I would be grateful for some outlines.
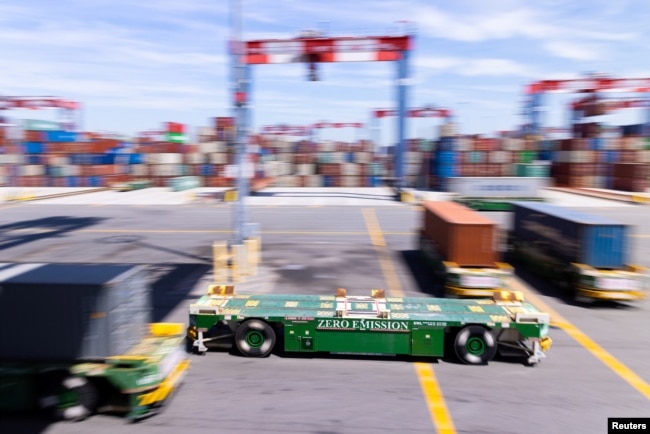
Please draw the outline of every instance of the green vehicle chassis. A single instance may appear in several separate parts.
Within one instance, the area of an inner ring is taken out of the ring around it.
[[[444,357],[450,346],[461,361],[468,364],[485,364],[494,357],[499,348],[504,355],[510,350],[527,355],[529,365],[540,362],[551,343],[548,333],[549,329],[549,315],[518,299],[517,294],[504,292],[495,293],[495,299],[466,300],[410,297],[384,297],[384,290],[373,290],[372,296],[348,296],[342,288],[333,296],[262,294],[234,294],[234,288],[214,285],[209,293],[190,305],[188,336],[196,353],[206,353],[209,344],[225,337],[233,337],[237,348],[244,356],[263,357],[269,355],[278,341],[284,342],[284,352],[314,352],[384,355],[400,355]]]
[[[151,334],[125,354],[95,361],[75,362],[0,361],[0,413],[27,412],[42,410],[57,419],[72,420],[82,420],[96,412],[126,414],[127,419],[136,420],[153,414],[170,396],[179,385],[189,364],[187,357],[183,324],[156,323],[151,325]]]

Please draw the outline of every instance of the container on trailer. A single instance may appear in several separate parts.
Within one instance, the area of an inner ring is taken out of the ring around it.
[[[423,203],[424,210],[423,235],[433,242],[436,249],[445,261],[455,262],[460,266],[493,266],[497,259],[496,241],[497,223],[487,218],[475,211],[456,203],[444,201],[434,202],[428,201]]]
[[[532,202],[513,202],[513,234],[518,240],[534,243],[539,247],[567,261],[585,264],[597,268],[609,268],[616,269],[624,267],[627,259],[629,226],[603,217],[546,203]]]
[[[150,311],[150,293],[145,269],[141,266],[114,264],[28,264],[0,265],[0,353],[3,359],[42,361],[52,361],[95,360],[123,353],[136,344],[146,335],[151,318]]]

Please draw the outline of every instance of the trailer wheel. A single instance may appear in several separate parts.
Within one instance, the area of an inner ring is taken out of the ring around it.
[[[272,327],[264,321],[252,319],[244,322],[237,328],[235,335],[235,342],[238,349],[244,356],[251,357],[265,357],[269,355],[275,346],[276,340],[276,334]]]
[[[54,418],[58,420],[79,421],[84,420],[96,411],[99,397],[95,386],[86,377],[73,376],[63,372],[50,374],[44,377],[41,382],[42,386],[38,402],[41,409]]]
[[[485,364],[494,358],[497,350],[496,340],[492,333],[484,327],[476,325],[469,325],[460,330],[456,336],[454,346],[456,354],[463,363],[478,365]]]

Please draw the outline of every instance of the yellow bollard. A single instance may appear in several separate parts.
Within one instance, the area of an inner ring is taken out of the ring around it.
[[[232,245],[232,262],[231,266],[232,276],[233,282],[242,282],[246,279],[243,278],[248,275],[248,271],[246,257],[246,250],[245,245],[241,244]]]
[[[228,281],[228,260],[229,256],[227,243],[224,241],[213,242],[213,277],[215,283],[222,283]]]
[[[224,194],[224,201],[227,202],[233,202],[237,201],[237,190],[227,190]]]
[[[252,276],[256,276],[258,271],[259,259],[258,240],[254,238],[245,239],[244,243],[246,250],[249,275]]]

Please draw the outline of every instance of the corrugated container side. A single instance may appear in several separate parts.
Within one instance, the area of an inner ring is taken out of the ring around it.
[[[627,226],[601,217],[545,203],[533,203],[515,202],[513,213],[513,232],[516,237],[523,240],[537,243],[544,249],[562,259],[572,262],[582,263],[599,268],[620,268],[625,265],[627,257]]]
[[[426,237],[433,242],[439,252],[445,260],[456,262],[462,266],[491,266],[497,260],[496,241],[496,235],[497,223],[490,220],[473,210],[453,202],[424,202],[423,230]]]
[[[150,320],[150,291],[143,268],[129,265],[49,264],[15,264],[1,270],[3,290],[0,294],[0,353],[5,358],[33,360],[94,360],[124,353],[144,337]],[[25,320],[25,311],[14,306],[29,306],[30,320]],[[118,333],[118,327],[128,325],[128,333]],[[41,338],[35,346],[34,340],[25,337]],[[16,324],[20,324],[20,333],[16,333]]]

